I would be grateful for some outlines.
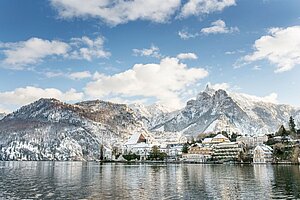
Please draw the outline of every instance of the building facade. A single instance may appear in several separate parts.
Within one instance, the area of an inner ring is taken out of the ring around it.
[[[224,143],[220,143],[213,146],[213,156],[214,160],[216,160],[235,161],[239,159],[240,154],[244,152],[244,150],[243,145],[237,142],[226,142]]]
[[[253,152],[253,162],[254,164],[267,163],[272,163],[273,157],[273,151],[271,147],[266,145],[259,145],[257,146],[256,146]]]

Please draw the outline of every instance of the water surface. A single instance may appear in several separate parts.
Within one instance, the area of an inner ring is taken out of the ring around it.
[[[246,165],[242,166],[238,165],[212,165],[190,164],[133,164],[129,165],[125,164],[103,164],[92,162],[0,162],[0,199],[300,199],[300,167],[296,166]]]

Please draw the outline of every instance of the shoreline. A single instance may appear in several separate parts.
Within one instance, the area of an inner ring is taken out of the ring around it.
[[[213,165],[300,165],[300,163],[285,162],[269,163],[260,163],[240,162],[206,162],[186,161],[108,161],[92,160],[88,161],[74,160],[65,161],[61,160],[41,160],[37,161],[19,160],[0,160],[0,162],[78,162],[89,163],[94,162],[102,164],[109,163],[113,163],[132,164],[194,164]]]

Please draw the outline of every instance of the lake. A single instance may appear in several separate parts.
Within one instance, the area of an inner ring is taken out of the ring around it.
[[[112,163],[102,164],[95,162],[0,162],[0,199],[140,199],[255,199],[291,199],[300,198],[300,166],[294,165],[231,165],[179,164],[122,164]]]

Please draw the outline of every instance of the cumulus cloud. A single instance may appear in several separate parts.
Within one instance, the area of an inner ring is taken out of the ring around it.
[[[31,38],[26,41],[22,41],[14,43],[0,43],[0,47],[5,57],[2,63],[5,67],[13,69],[22,69],[28,65],[35,64],[39,62],[44,58],[51,56],[60,55],[64,55],[68,52],[69,48],[70,48],[68,44],[60,41],[55,40],[51,41],[38,38]]]
[[[168,58],[163,58],[159,64],[135,64],[132,69],[110,76],[98,73],[97,76],[94,76],[95,80],[87,84],[85,88],[85,93],[91,97],[96,98],[102,98],[111,95],[119,95],[127,97],[137,97],[139,96],[143,98],[156,98],[160,103],[168,105],[174,108],[178,108],[182,103],[179,96],[181,91],[185,89],[188,85],[192,84],[208,75],[208,73],[205,69],[199,68],[190,68],[185,64],[181,63],[177,58],[173,58],[167,57]]]
[[[240,60],[237,65],[238,66],[260,60],[267,60],[272,64],[276,65],[276,73],[288,71],[295,67],[295,66],[300,64],[300,26],[294,26],[286,28],[273,28],[269,30],[269,34],[261,37],[260,39],[256,40],[253,46],[254,50],[253,54],[247,55]]]
[[[261,100],[265,102],[275,103],[274,104],[278,103],[278,99],[276,98],[278,98],[278,94],[276,93],[271,93],[271,94],[264,97],[263,96]]]
[[[227,7],[233,6],[236,5],[236,4],[235,0],[189,0],[182,8],[181,10],[180,17],[185,18],[192,15],[199,16],[206,14],[209,14],[217,11],[221,11]]]
[[[123,0],[91,0],[87,1],[83,0],[51,0],[52,6],[57,9],[58,13],[61,18],[66,18],[83,17],[81,18],[90,17],[97,18],[110,25],[116,25],[125,23],[130,21],[139,20],[147,20],[159,23],[163,23],[169,20],[172,15],[174,14],[181,4],[181,0],[129,0],[131,1]]]
[[[199,58],[197,56],[195,53],[181,53],[177,55],[177,58],[181,60],[190,59],[194,60]]]
[[[213,89],[216,90],[222,89],[223,90],[228,90],[230,88],[230,84],[228,83],[223,82],[225,83],[219,83],[213,84],[209,82],[208,84],[207,82],[207,85],[208,87]]]
[[[186,30],[182,30],[178,32],[179,37],[184,40],[187,40],[188,39],[197,37],[199,34],[197,33],[194,34],[190,33]]]
[[[227,27],[225,22],[222,20],[218,20],[213,22],[212,22],[210,27],[208,27],[201,29],[201,33],[206,34],[215,34],[230,33],[237,32],[240,30],[236,27]]]
[[[54,71],[48,71],[46,72],[40,73],[46,76],[48,78],[52,78],[57,77],[64,76],[66,75],[62,72]]]
[[[158,58],[162,57],[161,56],[161,54],[159,52],[159,48],[153,45],[150,45],[152,46],[148,49],[133,49],[133,55],[138,56],[148,56]]]
[[[92,74],[88,71],[84,71],[80,72],[74,72],[69,74],[68,76],[70,79],[77,80],[84,79],[92,77]]]
[[[70,42],[64,42],[56,40],[46,40],[39,38],[31,38],[25,41],[21,41],[13,43],[0,43],[0,53],[4,54],[4,58],[1,62],[1,65],[6,68],[13,69],[20,69],[32,68],[33,65],[38,63],[49,57],[60,56],[65,58],[76,59],[84,59],[90,61],[94,58],[106,58],[110,56],[110,52],[105,51],[103,46],[104,42],[103,37],[98,37],[93,40],[85,36],[81,38],[72,38]]]
[[[70,53],[69,57],[75,59],[84,59],[90,61],[94,58],[107,58],[111,56],[111,53],[104,50],[104,38],[100,36],[100,37],[95,38],[95,40],[93,40],[86,36],[81,37],[83,38],[72,38],[71,40],[71,44],[74,48],[72,49],[75,49],[71,52]]]
[[[22,106],[37,100],[41,98],[54,98],[58,99],[62,101],[75,101],[82,100],[84,95],[83,93],[79,92],[78,93],[75,89],[71,89],[65,92],[63,92],[57,89],[53,88],[47,88],[45,89],[36,87],[28,86],[27,87],[21,88],[16,88],[16,89],[12,91],[0,92],[0,101],[2,105],[9,105]]]

